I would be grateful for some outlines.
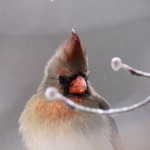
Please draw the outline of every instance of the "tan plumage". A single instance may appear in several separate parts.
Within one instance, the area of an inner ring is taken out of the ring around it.
[[[92,114],[76,111],[67,106],[60,100],[54,101],[50,101],[46,98],[44,94],[46,89],[51,86],[57,88],[59,92],[72,100],[78,104],[90,107],[105,109],[109,109],[109,105],[102,97],[98,95],[90,85],[89,81],[87,80],[88,72],[87,59],[86,52],[81,43],[79,38],[75,32],[72,32],[71,39],[64,43],[57,51],[47,64],[43,80],[40,85],[37,92],[28,102],[21,116],[19,121],[20,125],[20,133],[22,134],[24,142],[28,149],[29,150],[124,150],[114,121],[112,117],[103,115],[103,116],[96,114]]]

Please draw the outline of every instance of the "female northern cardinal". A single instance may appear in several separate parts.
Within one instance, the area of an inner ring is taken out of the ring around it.
[[[57,88],[58,92],[75,102],[81,105],[87,106],[87,107],[104,109],[105,110],[110,108],[108,102],[95,92],[91,86],[88,80],[88,71],[86,50],[84,49],[78,36],[73,29],[71,38],[60,47],[49,61],[45,69],[44,77],[35,95],[31,97],[26,106],[20,118],[20,131],[23,137],[25,144],[29,150],[124,150],[121,140],[116,127],[115,122],[113,118],[107,115],[92,114],[78,111],[72,109],[65,104],[61,100],[49,101],[45,96],[45,90],[49,87],[53,87]]]

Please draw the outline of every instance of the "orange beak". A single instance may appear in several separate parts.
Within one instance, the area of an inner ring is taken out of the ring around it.
[[[69,93],[72,94],[84,94],[87,88],[87,85],[85,79],[81,76],[79,76],[71,82],[71,86],[69,88]]]

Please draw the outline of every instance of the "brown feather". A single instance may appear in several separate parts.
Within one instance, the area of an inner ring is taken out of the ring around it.
[[[85,48],[82,45],[80,39],[76,33],[74,32],[72,32],[71,38],[62,45],[61,46],[59,50],[58,49],[59,56],[61,60],[64,65],[69,67],[70,68],[74,68],[75,70],[79,69],[77,70],[82,70],[83,72],[87,72],[87,57]]]
[[[34,105],[32,104],[34,107],[35,113],[35,117],[36,115],[37,119],[42,121],[46,123],[47,124],[51,123],[56,124],[54,123],[60,124],[58,123],[63,122],[71,119],[79,115],[81,113],[79,112],[78,112],[68,107],[64,102],[60,100],[54,101],[48,101],[43,97],[37,96],[39,97],[36,97],[35,103]],[[82,104],[83,102],[83,100],[75,98],[72,98],[73,101],[79,104]]]

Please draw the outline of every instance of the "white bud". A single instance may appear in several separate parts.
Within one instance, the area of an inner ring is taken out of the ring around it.
[[[50,100],[52,100],[56,99],[56,97],[57,93],[58,93],[56,88],[50,87],[48,88],[47,88],[45,92],[45,96]]]
[[[122,65],[122,60],[118,57],[114,57],[113,59],[112,57],[111,66],[114,71],[117,71],[122,68],[123,64]]]

